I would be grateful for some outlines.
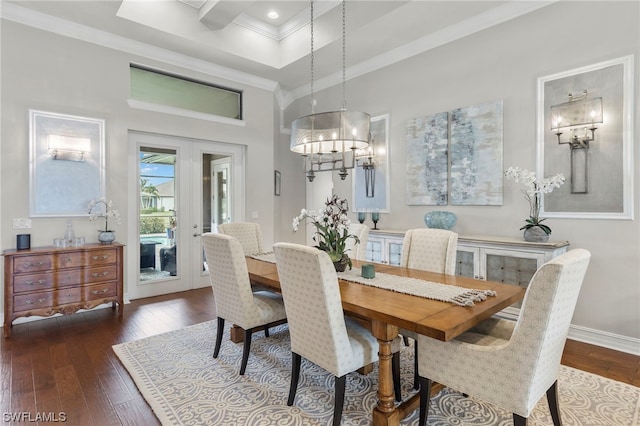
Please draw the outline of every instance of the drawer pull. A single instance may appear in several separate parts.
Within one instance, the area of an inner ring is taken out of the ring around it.
[[[25,282],[25,284],[30,285],[38,284],[42,284],[46,283],[46,281],[45,279],[41,279],[36,282],[30,280]]]
[[[46,301],[46,299],[44,298],[40,298],[35,302],[34,302],[31,300],[30,299],[25,301],[25,304],[29,305],[40,304]]]
[[[109,255],[104,255],[100,256],[94,255],[92,256],[92,260],[107,260],[109,257]]]
[[[108,275],[109,275],[109,271],[105,271],[101,273],[94,272],[93,274],[92,272],[92,277],[96,278],[99,277],[104,277]]]
[[[108,293],[110,289],[106,288],[102,290],[92,290],[91,293],[95,295],[99,295]]]
[[[46,262],[44,261],[37,261],[39,262],[35,262],[35,264],[32,262],[25,263],[24,266],[26,268],[31,268],[35,266],[42,266],[46,264]]]
[[[67,263],[71,263],[73,261],[71,257],[67,257],[65,261]]]

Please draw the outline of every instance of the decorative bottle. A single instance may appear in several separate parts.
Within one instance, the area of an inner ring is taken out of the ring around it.
[[[75,237],[74,231],[72,225],[71,220],[68,220],[67,223],[65,234],[65,239],[67,243],[68,246],[72,245]]]

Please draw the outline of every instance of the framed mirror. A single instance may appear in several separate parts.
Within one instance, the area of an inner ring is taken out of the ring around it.
[[[104,120],[35,110],[29,110],[30,140],[30,217],[55,217],[84,216],[88,215],[87,206],[90,201],[105,196],[105,166],[104,162],[105,124]]]

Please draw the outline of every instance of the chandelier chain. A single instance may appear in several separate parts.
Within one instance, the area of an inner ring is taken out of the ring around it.
[[[346,0],[343,0],[342,5],[342,96],[342,110],[346,110],[346,48]]]
[[[311,41],[310,65],[311,69],[310,91],[311,97],[311,112],[313,115],[315,111],[314,88],[314,1],[312,0],[310,1],[311,21],[310,23]]]

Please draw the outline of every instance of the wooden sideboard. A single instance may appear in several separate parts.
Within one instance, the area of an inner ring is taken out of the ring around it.
[[[105,303],[112,302],[112,308],[118,303],[118,315],[123,316],[123,257],[124,245],[116,243],[107,245],[91,244],[80,247],[60,248],[44,247],[21,250],[10,249],[3,252],[5,258],[4,269],[4,337],[10,337],[12,324],[15,318],[33,316],[49,316],[59,313],[66,315],[72,314],[81,309],[90,309]]]

